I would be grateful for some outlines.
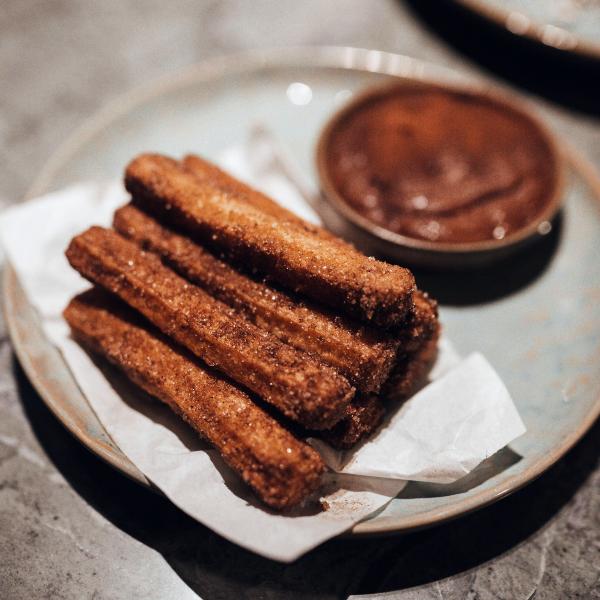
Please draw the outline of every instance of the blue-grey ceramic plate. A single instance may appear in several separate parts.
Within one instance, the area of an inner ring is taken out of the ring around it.
[[[526,37],[546,46],[563,51],[600,59],[600,2],[594,0],[455,0],[460,4],[501,26],[515,35]]]
[[[509,269],[469,275],[468,279],[421,276],[420,284],[448,301],[440,309],[445,331],[461,353],[482,350],[505,380],[529,431],[465,479],[449,486],[410,483],[384,510],[354,527],[354,534],[393,532],[427,526],[465,513],[498,500],[534,479],[561,457],[589,428],[600,411],[600,313],[597,308],[600,301],[600,223],[599,186],[594,172],[584,164],[572,169],[562,221],[550,243],[512,262]],[[398,55],[347,48],[316,48],[263,51],[210,60],[185,72],[124,96],[88,121],[48,162],[27,196],[31,197],[82,180],[120,177],[125,164],[139,151],[158,151],[178,156],[191,151],[210,157],[243,138],[256,123],[265,124],[286,145],[307,178],[314,178],[314,149],[321,126],[340,102],[365,86],[398,76],[465,82],[457,74]],[[111,441],[80,392],[59,353],[47,342],[10,266],[5,271],[5,310],[14,346],[23,367],[47,405],[84,444],[122,472],[148,486],[148,482]]]

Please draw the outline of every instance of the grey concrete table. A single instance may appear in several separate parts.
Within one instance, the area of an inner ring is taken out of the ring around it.
[[[600,598],[600,470],[598,466],[599,424],[567,457],[532,485],[499,504],[451,524],[407,536],[365,540],[333,540],[291,565],[280,565],[257,557],[228,543],[182,514],[165,500],[133,484],[91,455],[52,417],[17,365],[2,323],[0,354],[0,599],[69,598],[125,599],[206,598],[344,598],[352,594],[390,594],[390,598],[511,599],[544,598]],[[39,168],[68,133],[106,101],[136,85],[214,54],[266,45],[335,44],[371,47],[402,53],[475,72],[479,67],[432,34],[404,3],[353,0],[286,2],[115,0],[1,0],[0,5],[0,123],[1,204],[18,201]],[[538,99],[554,127],[600,165],[600,123],[595,119]]]

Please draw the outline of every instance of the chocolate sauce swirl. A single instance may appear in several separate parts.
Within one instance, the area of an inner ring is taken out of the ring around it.
[[[543,212],[556,186],[557,166],[548,138],[535,121],[511,106],[484,94],[455,91],[430,85],[403,85],[367,98],[350,109],[334,127],[329,138],[327,161],[332,181],[338,192],[352,208],[374,223],[391,231],[414,238],[439,242],[460,243],[502,239],[531,222]]]

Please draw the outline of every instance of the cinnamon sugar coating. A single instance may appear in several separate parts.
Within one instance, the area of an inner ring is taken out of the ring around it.
[[[436,303],[416,288],[410,271],[367,257],[329,232],[301,219],[272,200],[200,158],[188,155],[181,163],[159,155],[141,155],[127,166],[125,181],[134,202],[116,211],[113,231],[94,226],[73,239],[66,253],[71,264],[86,278],[113,294],[97,289],[76,297],[64,312],[74,334],[84,346],[108,359],[145,391],[163,401],[217,448],[221,455],[267,505],[281,510],[299,504],[318,488],[325,467],[319,455],[291,432],[309,431],[338,448],[350,448],[374,432],[384,418],[386,398],[407,398],[423,381],[436,355],[439,332]],[[288,422],[260,403],[258,396],[273,406]]]
[[[356,397],[347,408],[347,416],[336,425],[332,430],[320,432],[319,436],[336,448],[348,449],[374,433],[381,423],[385,412],[383,400],[403,400],[415,393],[425,381],[427,375],[437,355],[437,346],[440,328],[437,317],[437,304],[424,293],[418,290],[414,294],[415,308],[405,327],[399,332],[400,344],[397,360],[390,376],[383,386],[381,397],[372,395]]]
[[[215,367],[274,406],[286,416],[311,429],[329,429],[343,417],[354,392],[347,380],[331,368],[318,362],[253,325],[229,307],[179,276],[163,264],[157,256],[142,250],[135,244],[113,231],[97,227],[92,227],[72,240],[66,253],[70,264],[86,278],[116,295],[141,313],[164,333],[183,345],[209,365]]]
[[[346,417],[330,430],[319,432],[319,437],[335,448],[340,449],[349,449],[373,433],[381,423],[385,413],[385,409],[383,404],[379,397],[374,395],[368,395],[355,398],[348,408]]]
[[[382,392],[385,397],[389,399],[404,399],[409,397],[418,390],[423,383],[434,362],[437,355],[439,332],[440,327],[436,324],[435,330],[431,337],[423,339],[418,349],[407,355],[397,363],[389,379],[385,384]]]
[[[172,160],[164,156],[147,154],[135,158],[126,168],[125,185],[137,204],[173,225],[178,226],[225,254],[229,258],[257,270],[283,286],[366,322],[388,327],[400,325],[412,307],[412,296],[415,280],[409,270],[366,257],[349,245],[343,245],[314,233],[297,223],[289,221],[284,222],[239,199],[236,194],[206,182],[202,183]]]
[[[340,245],[352,248],[350,244],[323,228],[308,222],[289,210],[285,208],[268,196],[230,175],[212,163],[196,155],[186,155],[180,164],[185,170],[196,177],[201,184],[207,183],[226,192],[235,194],[236,198],[283,222],[293,222],[315,235],[334,241]]]
[[[251,400],[248,395],[202,364],[188,353],[163,336],[117,299],[98,289],[92,289],[74,298],[63,313],[78,341],[89,350],[102,356],[125,373],[130,380],[146,392],[164,402],[217,449],[225,461],[254,491],[265,504],[278,509],[289,508],[302,502],[318,487],[325,467],[318,453],[305,443],[298,440]]]
[[[428,296],[428,294],[420,290],[416,290],[413,296],[414,305],[413,309],[404,326],[398,333],[399,343],[399,360],[403,359],[419,349],[425,341],[430,339],[438,334],[438,317],[437,302]]]
[[[361,393],[377,392],[390,373],[395,360],[399,342],[397,338],[345,318],[336,316],[332,312],[295,298],[264,283],[250,278],[216,257],[194,241],[169,229],[131,203],[117,210],[112,224],[118,232],[137,243],[143,248],[159,255],[166,264],[190,281],[241,313],[259,327],[268,331],[284,342],[308,353],[334,368],[348,379]]]
[[[333,237],[331,233],[324,229],[305,221],[292,212],[288,210],[263,193],[258,191],[222,170],[214,164],[196,155],[186,155],[181,162],[183,169],[194,176],[200,184],[206,183],[230,193],[238,194],[239,199],[257,208],[263,212],[286,222],[294,222],[308,226],[308,230],[315,232],[323,232],[328,236]]]

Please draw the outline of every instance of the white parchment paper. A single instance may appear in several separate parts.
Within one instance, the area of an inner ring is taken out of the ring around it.
[[[102,185],[89,183],[77,185],[9,209],[0,218],[0,234],[8,259],[16,271],[30,302],[39,311],[46,334],[62,352],[81,389],[111,437],[131,461],[182,510],[233,542],[269,558],[290,562],[320,543],[343,532],[384,505],[400,492],[407,479],[447,483],[460,478],[526,430],[502,381],[485,358],[476,352],[461,362],[446,339],[431,376],[435,380],[393,413],[377,435],[356,451],[341,453],[314,441],[331,468],[340,472],[327,474],[322,494],[329,508],[321,512],[310,506],[292,515],[279,515],[262,507],[220,459],[216,452],[207,448],[192,431],[160,403],[148,401],[113,375],[109,376],[71,338],[61,313],[72,296],[89,286],[67,263],[63,253],[71,237],[93,224],[110,226],[113,210],[128,200],[120,182]],[[257,164],[255,152],[251,162],[244,145],[225,153],[226,166],[264,191],[284,200],[286,205],[314,221],[318,218],[298,193],[273,165],[267,151]]]

